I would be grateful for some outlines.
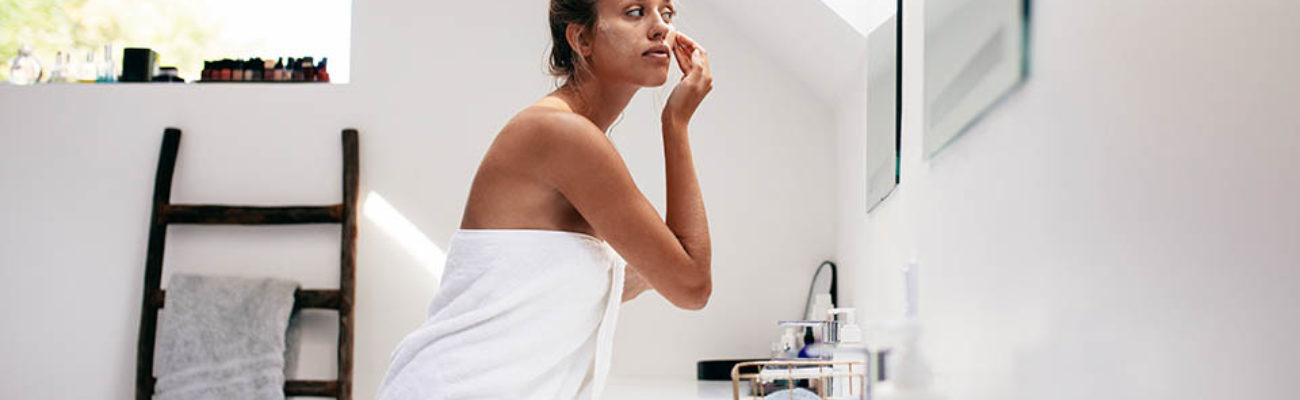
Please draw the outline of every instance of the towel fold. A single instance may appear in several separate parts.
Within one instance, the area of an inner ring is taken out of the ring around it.
[[[160,312],[155,355],[155,400],[183,399],[192,400],[219,399],[284,399],[286,332],[293,309],[294,294],[299,284],[292,281],[267,278],[247,278],[173,274],[170,280],[164,307]]]
[[[426,323],[405,337],[391,355],[390,367],[379,389],[378,400],[480,400],[493,399],[584,400],[599,399],[607,376],[626,263],[605,241],[580,233],[548,230],[460,229],[451,238],[440,289],[430,304]]]

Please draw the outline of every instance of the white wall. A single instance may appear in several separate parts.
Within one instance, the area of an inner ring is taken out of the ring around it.
[[[1284,0],[1034,2],[1033,76],[1027,84],[931,162],[921,156],[923,2],[906,2],[902,183],[898,190],[868,217],[864,204],[862,92],[846,98],[838,113],[840,189],[839,262],[853,274],[852,301],[873,320],[900,316],[902,287],[898,269],[913,256],[921,265],[921,314],[927,330],[923,341],[945,393],[952,399],[1266,399],[1295,398],[1292,377],[1300,368],[1300,314],[1293,309],[1300,303],[1300,208],[1300,166],[1300,121],[1295,108],[1300,94],[1299,3]]]
[[[545,94],[552,82],[540,73],[546,49],[545,2],[428,2],[356,1],[353,16],[353,79],[350,85],[318,86],[195,85],[171,87],[149,85],[0,87],[0,209],[5,223],[0,228],[0,355],[0,398],[132,398],[135,351],[151,192],[162,128],[171,125],[185,130],[172,197],[177,202],[308,204],[335,202],[339,195],[339,129],[352,126],[361,130],[362,208],[380,196],[441,249],[458,226],[473,172],[495,133],[513,113]],[[616,340],[614,374],[692,376],[698,358],[765,356],[776,320],[798,317],[811,270],[834,252],[835,183],[831,114],[810,93],[754,54],[754,44],[713,21],[704,7],[684,10],[681,25],[710,50],[716,86],[693,122],[693,148],[713,232],[715,288],[710,307],[700,312],[679,311],[652,294],[625,305]],[[355,393],[358,399],[372,398],[396,342],[422,321],[427,304],[436,290],[436,274],[369,217],[360,218]],[[165,270],[301,277],[310,288],[336,286],[337,227],[223,228],[173,227]],[[612,134],[641,188],[663,214],[665,192],[657,113],[667,95],[667,90],[640,94]],[[333,318],[325,314],[305,321],[327,333],[307,337],[299,377],[330,378]]]

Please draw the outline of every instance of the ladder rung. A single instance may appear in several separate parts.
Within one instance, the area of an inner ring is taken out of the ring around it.
[[[339,290],[333,289],[325,289],[301,290],[295,291],[295,298],[294,309],[332,309],[337,310],[340,306],[340,294]],[[165,303],[166,290],[159,290],[151,300],[152,305],[156,308],[162,308]]]
[[[298,290],[295,294],[295,309],[307,308],[316,309],[332,309],[336,310],[340,308],[341,298],[340,291],[336,289],[317,289],[315,290]]]
[[[338,398],[339,385],[337,380],[325,381],[303,380],[287,380],[284,386],[284,393],[286,397],[297,396],[329,397]],[[149,378],[150,382],[156,382],[157,378],[150,376]]]
[[[331,397],[337,397],[339,385],[337,380],[325,381],[315,381],[293,380],[291,381],[286,381],[284,392],[286,396],[308,396]]]
[[[290,206],[270,207],[203,205],[183,205],[169,204],[164,207],[161,217],[164,224],[238,224],[242,225],[285,224],[342,223],[343,204],[336,204],[325,206]]]

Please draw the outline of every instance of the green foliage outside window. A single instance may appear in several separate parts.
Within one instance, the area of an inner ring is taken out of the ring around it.
[[[58,52],[71,52],[73,61],[84,62],[88,52],[93,52],[96,61],[103,58],[104,45],[113,44],[114,61],[120,74],[123,47],[148,47],[159,53],[159,66],[177,66],[181,76],[189,80],[197,80],[206,60],[251,54],[254,43],[231,43],[219,39],[225,23],[204,16],[207,3],[201,0],[0,0],[0,64],[0,79],[7,81],[9,68],[8,61],[16,56],[21,45],[30,43],[47,77]]]

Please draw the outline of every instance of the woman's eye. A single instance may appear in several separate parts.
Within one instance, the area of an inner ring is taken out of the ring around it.
[[[625,14],[632,16],[639,17],[643,16],[643,9],[639,8],[635,8],[630,10]]]
[[[671,21],[675,16],[675,12],[671,10],[666,10],[661,14],[666,21]]]

